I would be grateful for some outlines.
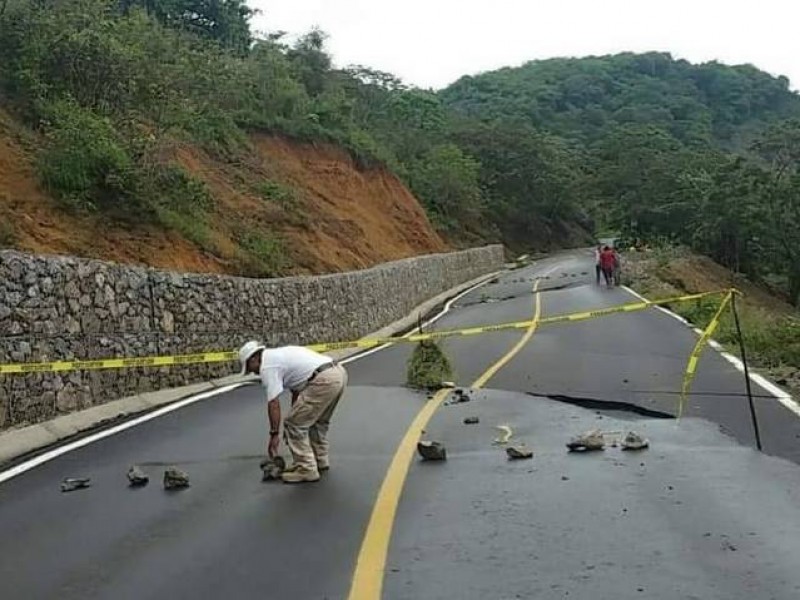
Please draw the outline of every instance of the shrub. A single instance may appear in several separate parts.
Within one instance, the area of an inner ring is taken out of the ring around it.
[[[256,191],[263,199],[276,203],[285,208],[289,209],[297,206],[299,198],[295,189],[289,186],[270,180],[265,180],[256,185]]]
[[[0,248],[10,248],[15,246],[17,239],[17,234],[13,224],[9,221],[0,222]]]
[[[52,102],[41,110],[49,118],[45,125],[48,145],[40,157],[38,167],[43,183],[49,190],[71,208],[92,210],[104,205],[113,206],[130,199],[135,191],[135,178],[133,161],[116,135],[111,122],[107,119],[79,106],[69,99]]]
[[[281,275],[289,265],[289,261],[283,240],[277,235],[254,231],[245,234],[239,242],[244,252],[241,261],[244,275],[254,277],[273,277]]]
[[[211,252],[217,251],[211,240],[210,230],[207,224],[207,212],[213,207],[213,199],[205,183],[189,175],[179,165],[178,164],[157,165],[145,171],[142,178],[143,184],[141,194],[147,198],[146,202],[153,210],[158,220],[167,227],[175,230],[200,247]]]

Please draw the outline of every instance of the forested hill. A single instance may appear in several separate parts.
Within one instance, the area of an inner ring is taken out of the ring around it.
[[[523,119],[538,129],[589,144],[598,141],[616,126],[627,124],[645,124],[662,128],[684,143],[713,142],[729,149],[744,149],[765,125],[776,120],[800,116],[800,97],[789,90],[789,81],[784,77],[774,77],[750,65],[728,66],[714,62],[697,65],[674,59],[669,53],[624,54],[582,58],[558,58],[530,62],[518,68],[505,68],[475,76],[464,77],[440,93],[445,103],[465,114],[482,119]]]
[[[479,121],[494,132],[479,143],[464,146],[479,157],[503,129],[508,132],[504,158],[517,156],[523,138],[539,148],[538,156],[552,156],[551,150],[561,148],[560,160],[541,163],[532,169],[540,179],[531,187],[539,192],[554,183],[560,201],[592,215],[596,230],[613,231],[654,243],[686,244],[733,269],[785,291],[793,303],[800,304],[800,95],[790,90],[786,77],[774,77],[751,66],[727,66],[715,62],[695,65],[663,53],[625,54],[611,56],[544,60],[461,79],[438,94],[446,106],[466,122]],[[514,160],[494,163],[498,171],[518,172]],[[542,194],[540,206],[552,206],[553,194]],[[569,176],[552,177],[567,163]]]

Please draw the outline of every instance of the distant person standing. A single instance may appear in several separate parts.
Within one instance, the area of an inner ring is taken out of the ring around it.
[[[597,285],[600,285],[601,271],[602,271],[601,266],[601,260],[602,246],[598,244],[595,250],[595,259],[596,281]]]
[[[613,277],[615,285],[619,286],[621,282],[621,268],[622,264],[621,257],[615,246],[612,250],[615,259],[615,263]]]
[[[613,287],[615,266],[617,263],[617,258],[613,250],[609,246],[605,246],[600,253],[600,266],[607,286]]]

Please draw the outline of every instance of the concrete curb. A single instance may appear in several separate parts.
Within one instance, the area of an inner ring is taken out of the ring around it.
[[[0,466],[22,456],[107,425],[201,393],[234,384],[244,385],[256,382],[257,378],[232,375],[226,377],[190,385],[131,396],[62,416],[37,424],[0,433]],[[469,288],[487,281],[498,275],[498,271],[480,277],[455,287],[419,305],[408,315],[365,337],[389,337],[415,326],[420,315],[426,315],[439,305]],[[358,354],[363,350],[354,349],[327,353],[339,361]]]

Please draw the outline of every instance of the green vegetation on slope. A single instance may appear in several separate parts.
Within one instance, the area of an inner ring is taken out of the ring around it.
[[[483,138],[491,138],[493,125],[457,117],[435,93],[410,87],[387,74],[365,68],[333,69],[322,32],[312,31],[290,46],[278,35],[255,37],[249,27],[250,12],[243,0],[9,0],[0,16],[0,94],[5,105],[47,141],[37,161],[42,182],[71,211],[101,211],[119,219],[146,220],[186,232],[210,253],[216,250],[204,239],[203,222],[208,193],[175,161],[175,149],[185,142],[199,145],[217,159],[237,163],[250,151],[247,133],[257,131],[280,133],[300,140],[333,142],[346,148],[361,165],[385,164],[406,181],[423,203],[433,223],[459,245],[504,237],[514,246],[558,244],[578,228],[556,228],[584,216],[563,173],[578,162],[561,144],[537,133],[527,140],[503,124],[496,132],[511,142],[509,148],[480,148]],[[519,176],[497,177],[505,159],[534,166],[543,189]]]
[[[685,243],[730,267],[783,289],[796,304],[800,299],[800,120],[800,100],[787,83],[749,66],[695,65],[658,53],[538,61],[461,80],[437,93],[407,86],[392,75],[360,66],[335,70],[321,31],[313,30],[289,46],[280,34],[256,37],[248,26],[251,12],[242,0],[9,0],[0,4],[0,98],[46,141],[37,158],[42,182],[72,211],[102,211],[114,219],[148,220],[179,231],[212,254],[216,252],[205,225],[212,194],[179,165],[174,152],[184,141],[200,146],[217,159],[239,165],[251,151],[248,133],[266,131],[311,141],[323,140],[343,145],[360,164],[384,164],[398,174],[421,200],[432,222],[457,245],[500,239],[514,250],[540,249],[588,241],[592,230],[618,231],[630,237]],[[287,265],[281,241],[269,230],[240,239],[248,271],[279,272]],[[299,214],[291,192],[266,183],[256,193],[283,206],[299,224],[310,216]]]

